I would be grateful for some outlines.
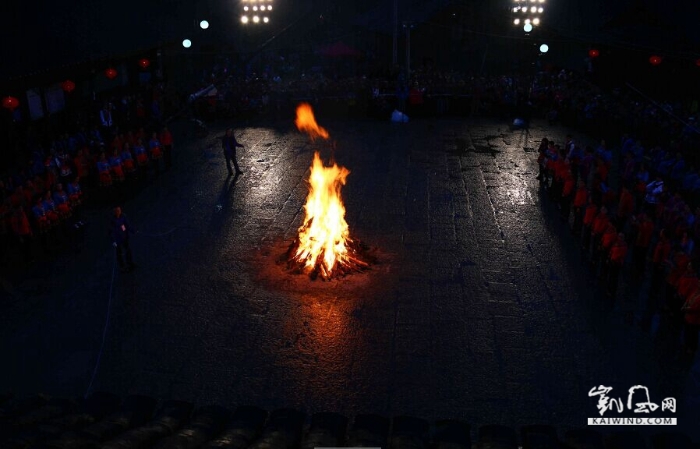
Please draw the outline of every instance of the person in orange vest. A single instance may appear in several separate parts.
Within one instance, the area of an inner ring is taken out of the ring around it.
[[[646,258],[649,248],[654,229],[654,224],[645,212],[641,212],[637,217],[632,217],[632,225],[636,231],[633,256],[634,260],[634,270],[637,277],[642,278],[645,271]]]
[[[72,208],[75,209],[82,204],[82,200],[83,194],[80,184],[80,177],[75,177],[71,183],[67,187],[67,189]]]
[[[608,280],[606,293],[610,297],[614,299],[616,295],[618,284],[619,275],[626,257],[628,249],[624,233],[619,233],[615,242],[612,246],[609,254],[607,280]]]
[[[162,159],[162,152],[161,143],[159,140],[156,132],[153,132],[148,144],[148,149],[150,158],[152,162],[154,169],[154,173],[155,177],[158,177],[160,170],[160,159]]]
[[[682,317],[680,311],[683,304],[677,294],[680,279],[687,271],[691,260],[688,255],[681,251],[677,251],[673,257],[671,269],[666,279],[666,297],[665,308],[668,312],[671,324],[674,325],[680,323]]]
[[[687,355],[692,356],[698,350],[698,338],[700,331],[700,288],[696,288],[685,302],[682,308],[684,319],[684,346]]]
[[[584,181],[580,180],[578,183],[578,187],[575,194],[573,203],[574,209],[574,222],[572,230],[573,234],[578,236],[581,232],[583,224],[583,219],[584,211],[586,204],[588,200],[588,193]]]
[[[613,245],[616,241],[618,237],[618,233],[616,227],[612,222],[608,221],[604,232],[601,238],[600,246],[598,249],[598,254],[596,259],[600,262],[601,270],[601,279],[605,280],[607,277],[604,271],[606,268],[605,264],[606,260],[609,256],[610,250]]]
[[[598,209],[594,202],[592,198],[589,197],[583,220],[582,246],[584,251],[587,252],[590,247],[591,233],[593,225],[594,220],[598,213]]]
[[[10,219],[10,225],[13,232],[18,239],[22,247],[25,260],[25,263],[30,263],[33,261],[32,254],[32,243],[33,233],[27,216],[22,207],[15,207]]]
[[[58,183],[53,194],[53,199],[56,205],[56,209],[61,216],[65,218],[71,216],[72,212],[69,196],[64,189],[62,184]]]
[[[124,171],[127,176],[132,176],[136,171],[136,165],[131,152],[130,145],[127,141],[123,147],[123,149],[120,155],[120,158],[122,162]]]
[[[690,297],[693,293],[700,285],[697,273],[692,263],[688,263],[686,270],[678,280],[676,292],[682,304],[684,304]]]
[[[662,229],[659,235],[659,239],[654,248],[652,259],[652,275],[650,287],[649,296],[656,296],[657,291],[660,289],[666,268],[670,265],[670,258],[672,245],[670,240],[667,235],[666,230]]]
[[[73,161],[74,165],[76,168],[77,176],[83,178],[87,177],[90,172],[90,162],[89,158],[85,154],[85,150],[79,148]]]
[[[574,194],[573,189],[574,191],[575,182],[573,174],[567,169],[564,175],[561,203],[561,218],[568,223],[570,214],[570,210],[572,199]]]
[[[548,140],[545,136],[541,142],[538,149],[538,156],[537,161],[539,168],[539,173],[536,179],[540,181],[541,185],[545,180],[545,163],[547,155],[548,144]]]
[[[109,161],[108,161],[104,152],[100,153],[100,158],[97,163],[97,168],[99,179],[99,183],[101,187],[108,187],[112,185],[111,167]]]
[[[606,229],[608,224],[609,220],[607,213],[607,209],[605,207],[601,207],[599,212],[596,216],[593,222],[591,233],[591,251],[594,258],[596,253],[600,247],[602,236]],[[592,260],[595,261],[595,258]]]
[[[163,146],[164,157],[166,169],[172,167],[172,158],[173,140],[171,132],[169,131],[167,127],[164,127],[160,135],[160,141]]]
[[[634,201],[634,197],[629,189],[625,186],[621,190],[619,202],[617,207],[616,220],[616,224],[618,231],[622,232],[624,229],[628,219],[632,215],[635,206]]]
[[[109,160],[111,171],[112,179],[117,182],[124,182],[125,178],[122,159],[121,159],[119,150],[115,148]]]
[[[553,175],[550,193],[552,200],[558,203],[561,199],[561,195],[563,187],[563,176],[568,167],[565,163],[565,151],[557,147],[557,153],[558,151],[557,159],[552,164],[552,173]]]

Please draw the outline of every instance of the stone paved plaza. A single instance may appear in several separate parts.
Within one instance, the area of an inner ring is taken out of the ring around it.
[[[316,119],[331,133],[331,141],[313,143],[293,127],[293,119],[267,124],[235,124],[237,139],[247,147],[238,154],[244,176],[228,179],[220,147],[216,140],[227,124],[217,124],[206,139],[181,138],[176,147],[176,166],[123,207],[139,232],[131,241],[138,270],[130,275],[117,272],[107,234],[108,208],[88,212],[88,249],[79,255],[65,254],[38,265],[15,283],[1,305],[0,338],[5,361],[0,383],[21,393],[42,392],[75,396],[102,389],[119,394],[140,393],[201,403],[254,404],[268,409],[287,405],[315,412],[409,414],[429,418],[460,418],[474,425],[496,423],[517,426],[539,422],[567,427],[585,426],[585,418],[598,416],[589,389],[600,384],[614,387],[613,396],[625,397],[632,385],[646,385],[656,403],[669,396],[678,398],[681,429],[691,433],[700,408],[700,367],[680,364],[675,358],[674,347],[628,324],[640,301],[636,286],[623,284],[616,308],[609,309],[585,268],[573,237],[541,193],[536,179],[536,145],[543,136],[562,142],[569,130],[537,123],[528,132],[510,129],[508,123],[475,119],[417,120],[406,125],[372,121]],[[351,235],[371,247],[379,260],[371,271],[328,283],[288,273],[277,262],[302,222],[308,171],[315,149],[352,171],[343,192]],[[109,323],[99,365],[95,373],[109,303]]]

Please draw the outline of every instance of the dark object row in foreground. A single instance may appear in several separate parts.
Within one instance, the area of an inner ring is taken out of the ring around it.
[[[646,449],[673,449],[700,448],[685,435],[676,433],[661,433],[649,438],[634,432],[618,433],[605,436],[591,429],[571,430],[562,435],[554,427],[542,425],[525,426],[518,431],[505,426],[491,425],[479,427],[474,442],[469,424],[455,420],[443,420],[432,423],[419,418],[400,416],[390,419],[377,415],[358,415],[351,419],[336,413],[315,413],[308,420],[305,413],[292,409],[279,409],[270,413],[256,406],[241,406],[234,410],[216,405],[196,407],[190,402],[171,400],[161,403],[148,396],[132,395],[123,399],[113,394],[100,392],[92,395],[85,400],[56,398],[40,395],[27,398],[14,398],[8,395],[0,396],[0,448],[76,449],[81,448],[129,449],[142,448],[192,449],[234,448],[279,449],[330,447],[377,447],[393,449],[466,449],[470,448],[493,449]]]

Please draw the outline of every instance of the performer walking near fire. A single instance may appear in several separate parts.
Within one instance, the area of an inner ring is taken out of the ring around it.
[[[245,148],[242,144],[238,143],[235,137],[231,128],[227,128],[225,136],[222,137],[222,146],[224,150],[224,154],[229,175],[230,176],[234,175],[231,165],[232,161],[235,169],[235,174],[238,175],[244,173],[241,171],[237,161],[236,152],[236,147]]]

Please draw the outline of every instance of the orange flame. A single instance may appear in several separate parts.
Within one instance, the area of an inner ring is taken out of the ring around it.
[[[310,271],[318,267],[324,277],[329,277],[338,264],[346,263],[348,259],[349,227],[344,217],[345,211],[340,192],[350,172],[345,168],[334,164],[328,167],[323,165],[319,153],[315,152],[309,179],[310,189],[304,208],[305,212],[304,224],[299,230],[298,240],[299,245],[294,256],[295,260],[304,264],[305,268]],[[307,103],[298,106],[296,124],[300,131],[306,131],[313,139],[315,135],[328,138],[328,132],[316,124],[311,108]]]
[[[313,140],[317,137],[321,137],[324,139],[329,139],[329,134],[325,129],[317,125],[311,106],[306,103],[302,103],[297,107],[296,114],[296,118],[295,123],[299,131],[306,132],[311,138]]]

